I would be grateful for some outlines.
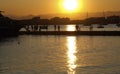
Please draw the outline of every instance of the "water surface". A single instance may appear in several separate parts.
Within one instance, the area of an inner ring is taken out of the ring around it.
[[[37,35],[39,36],[31,35],[21,35],[21,36],[9,38],[7,38],[0,40],[0,74],[120,74],[120,37],[118,36],[43,36]]]

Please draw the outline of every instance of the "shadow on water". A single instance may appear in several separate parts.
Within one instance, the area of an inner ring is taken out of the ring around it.
[[[0,37],[0,42],[3,42],[11,40],[9,39],[14,39],[18,37],[19,36],[6,36],[8,37],[4,36],[6,37]]]
[[[18,45],[19,43],[20,45],[19,38],[18,40],[19,36],[6,36],[8,37],[4,36],[6,37],[0,37],[0,45],[1,47],[4,43],[9,42],[14,42],[14,40],[16,40]]]

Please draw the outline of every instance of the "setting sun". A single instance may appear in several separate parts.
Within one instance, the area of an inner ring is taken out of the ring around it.
[[[68,11],[73,11],[77,10],[78,6],[78,1],[76,0],[64,0],[63,5],[64,9]]]

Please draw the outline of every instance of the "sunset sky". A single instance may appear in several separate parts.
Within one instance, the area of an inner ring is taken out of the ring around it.
[[[67,11],[63,5],[64,4],[64,0],[0,0],[0,10],[6,11],[5,12],[5,14],[20,15],[28,15],[32,14],[34,15],[47,14],[62,13],[80,12],[95,12],[110,11],[120,11],[120,0],[77,0],[78,4],[77,8],[75,9],[77,10]]]

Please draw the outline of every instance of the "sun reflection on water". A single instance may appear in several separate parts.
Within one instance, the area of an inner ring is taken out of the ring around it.
[[[75,31],[75,25],[67,25],[67,29],[66,27],[67,31]]]
[[[75,74],[75,70],[77,66],[76,64],[76,60],[77,58],[75,54],[76,52],[76,38],[74,37],[67,37],[67,44],[68,52],[67,50],[68,62],[67,60],[68,66],[68,74]]]

